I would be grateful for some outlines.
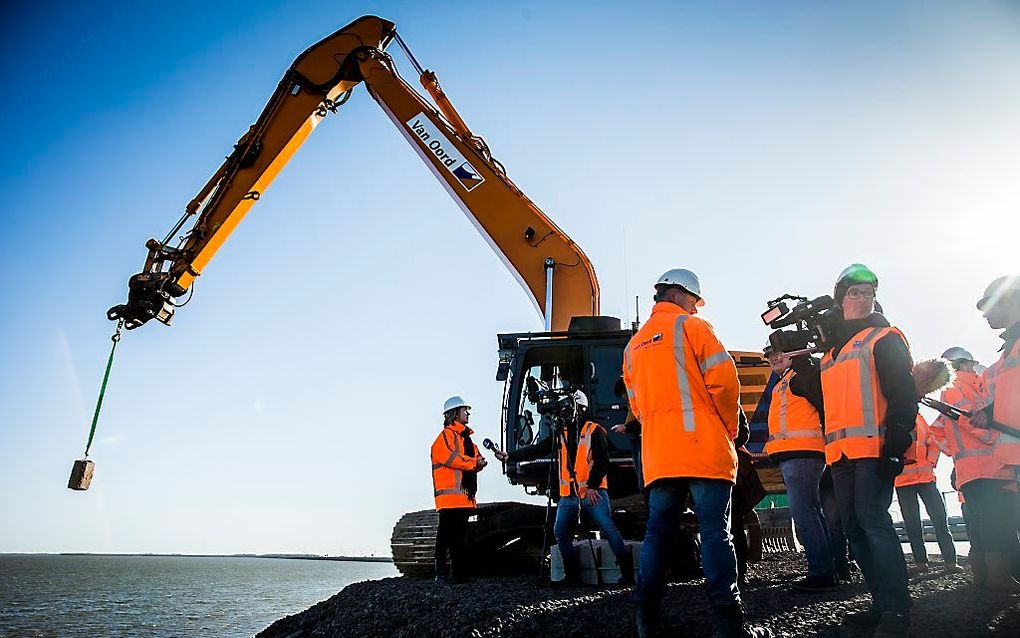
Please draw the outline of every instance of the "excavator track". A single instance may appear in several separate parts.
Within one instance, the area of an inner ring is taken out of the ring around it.
[[[497,574],[520,573],[537,569],[542,559],[543,530],[546,513],[543,506],[512,502],[480,503],[469,523],[467,542],[475,574]],[[395,566],[404,576],[431,577],[434,573],[434,556],[439,517],[435,509],[405,513],[395,525],[391,537],[391,548]]]

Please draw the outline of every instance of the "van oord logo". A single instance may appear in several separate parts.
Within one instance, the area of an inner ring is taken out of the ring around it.
[[[454,144],[427,118],[422,113],[405,122],[407,126],[423,146],[426,152],[434,156],[464,187],[469,192],[485,181],[478,171],[457,150]]]
[[[634,348],[636,350],[645,347],[654,343],[662,341],[663,337],[663,333],[658,333],[652,337],[635,345]]]

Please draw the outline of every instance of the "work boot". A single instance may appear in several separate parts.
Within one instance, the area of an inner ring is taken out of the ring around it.
[[[909,634],[910,620],[909,613],[901,612],[883,612],[872,638],[906,638]]]
[[[809,575],[799,579],[791,584],[791,587],[796,590],[809,593],[818,593],[836,591],[838,588],[838,582],[834,576],[815,576]]]
[[[661,603],[642,602],[637,604],[635,618],[635,622],[638,638],[657,638],[660,636],[661,614]]]
[[[858,629],[868,629],[876,627],[881,620],[882,612],[876,605],[872,604],[865,610],[855,612],[850,614],[844,618],[843,624],[851,628]]]
[[[617,584],[620,586],[632,587],[635,583],[634,566],[632,552],[628,550],[623,556],[618,559],[619,569],[620,567],[621,577]]]
[[[972,578],[972,582],[974,586],[980,589],[985,589],[987,586],[987,566],[985,552],[972,549],[968,557],[968,561]]]
[[[914,562],[908,569],[908,573],[916,575],[925,574],[930,571],[930,565],[926,562]]]
[[[434,581],[438,583],[448,583],[447,570],[447,566],[445,561],[435,560],[435,574]]]
[[[959,573],[965,570],[959,565],[955,559],[951,561],[946,561],[943,566],[943,570],[947,573]]]
[[[751,625],[745,625],[742,607],[738,604],[731,605],[716,605],[712,606],[712,612],[715,629],[714,638],[772,638],[773,632],[768,628]]]
[[[1012,576],[1010,555],[1002,552],[985,552],[985,562],[987,566],[987,588],[993,590],[1013,594],[1020,593],[1020,584]]]
[[[576,555],[572,557],[563,557],[564,579],[560,581],[554,581],[550,583],[553,587],[578,587],[582,586],[580,571],[581,571],[579,558]]]

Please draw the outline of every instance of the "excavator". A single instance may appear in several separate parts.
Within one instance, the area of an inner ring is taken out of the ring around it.
[[[618,318],[599,315],[599,285],[593,265],[578,245],[517,187],[481,137],[473,133],[443,91],[435,74],[419,64],[391,21],[365,15],[305,50],[290,66],[255,123],[240,137],[229,156],[185,208],[184,213],[162,241],[148,239],[144,267],[128,281],[128,302],[109,308],[108,317],[131,331],[154,319],[169,326],[183,297],[190,299],[195,282],[236,227],[266,193],[269,186],[315,128],[346,103],[361,83],[520,284],[544,321],[544,331],[499,334],[496,379],[503,382],[502,441],[505,451],[528,445],[549,432],[527,395],[527,380],[533,378],[553,387],[583,389],[596,419],[607,424],[622,423],[627,413],[626,399],[617,392],[624,348],[637,326],[625,329]],[[545,507],[520,503],[481,503],[468,533],[479,568],[482,572],[517,570],[544,560]],[[611,433],[610,495],[625,535],[635,538],[643,534],[643,504],[634,472],[628,436]],[[407,575],[431,575],[437,516],[433,510],[405,514],[394,527],[391,543],[395,565]],[[748,412],[756,408],[771,372],[758,352],[732,352],[742,383],[741,403]],[[504,465],[507,479],[534,495],[549,490],[553,459]],[[427,98],[401,77],[387,48],[395,42],[415,69]]]

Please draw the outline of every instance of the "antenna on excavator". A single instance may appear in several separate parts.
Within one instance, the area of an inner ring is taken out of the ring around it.
[[[640,323],[639,310],[639,296],[635,295],[635,319],[632,325],[632,329],[636,331],[639,327]]]

